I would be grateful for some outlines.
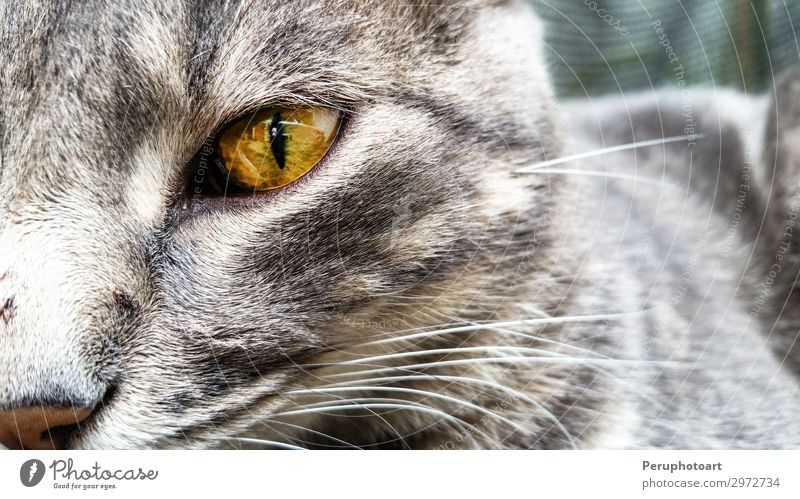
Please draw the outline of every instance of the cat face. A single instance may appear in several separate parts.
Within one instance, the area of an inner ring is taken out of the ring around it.
[[[319,394],[299,393],[336,377],[371,368],[415,364],[406,358],[366,359],[422,349],[421,343],[376,343],[416,329],[505,316],[519,303],[520,264],[527,282],[543,271],[529,260],[547,234],[543,222],[558,186],[539,178],[514,176],[514,169],[556,152],[547,82],[540,59],[537,22],[526,8],[514,2],[463,2],[433,6],[371,1],[257,2],[5,3],[2,29],[0,218],[0,410],[0,438],[6,446],[129,447],[228,447],[238,437],[257,437],[303,445],[320,433],[357,426],[357,433],[337,432],[367,445],[392,441],[387,425],[407,435],[421,435],[446,419],[450,410],[376,413],[384,408],[349,411],[314,412]],[[211,195],[196,186],[215,162],[218,132],[242,115],[273,106],[339,109],[344,117],[336,141],[321,162],[305,177],[279,190],[232,196]],[[412,404],[413,391],[380,396]],[[464,345],[462,339],[436,343],[440,349]],[[28,437],[15,430],[23,416],[28,423]],[[425,374],[428,368],[404,369],[401,374]],[[82,420],[60,432],[47,430]],[[430,354],[415,363],[436,361]]]

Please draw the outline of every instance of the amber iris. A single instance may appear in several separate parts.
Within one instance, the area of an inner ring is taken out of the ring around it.
[[[241,118],[225,129],[218,139],[219,156],[228,179],[228,183],[242,190],[261,191],[279,188],[298,179],[315,167],[326,154],[335,138],[342,120],[342,112],[328,108],[310,107],[306,108],[269,108]]]

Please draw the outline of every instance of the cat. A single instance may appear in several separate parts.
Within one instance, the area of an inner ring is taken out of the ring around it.
[[[469,0],[431,4],[372,0],[206,1],[153,0],[132,2],[3,2],[0,105],[0,443],[9,448],[325,448],[398,449],[783,448],[800,446],[796,301],[797,245],[782,246],[795,202],[796,78],[788,77],[773,97],[670,92],[615,99],[557,103],[544,60],[541,23],[527,6],[515,0]],[[287,113],[330,117],[337,135],[308,173],[280,188],[229,195],[230,181],[249,185],[241,149],[223,155],[231,126],[249,127],[268,108],[259,155],[275,154],[276,177],[289,175],[286,155]],[[596,150],[636,142],[637,146],[600,154]],[[743,120],[726,111],[746,109],[754,114]]]

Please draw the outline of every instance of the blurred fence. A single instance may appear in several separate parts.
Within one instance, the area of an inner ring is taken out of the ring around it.
[[[770,87],[773,76],[789,66],[799,65],[800,44],[796,36],[800,28],[800,1],[796,0],[682,0],[529,0],[547,25],[546,50],[558,95],[569,96],[627,91],[648,87],[674,84],[682,78],[687,84],[707,84],[729,86],[756,92]]]

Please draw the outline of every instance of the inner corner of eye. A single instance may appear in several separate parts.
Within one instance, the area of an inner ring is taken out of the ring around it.
[[[344,115],[338,110],[322,107],[274,107],[241,116],[227,125],[216,140],[221,164],[227,175],[229,185],[242,190],[257,191],[276,189],[297,180],[316,166],[328,152],[336,137]]]

